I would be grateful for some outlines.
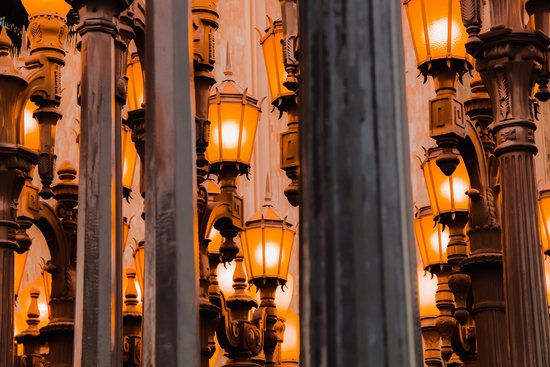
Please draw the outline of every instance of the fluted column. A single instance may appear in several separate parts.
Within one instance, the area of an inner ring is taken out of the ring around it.
[[[550,43],[546,37],[541,34],[500,29],[488,32],[480,36],[483,43],[483,48],[476,65],[491,96],[494,114],[494,130],[497,146],[494,154],[499,158],[502,193],[502,236],[504,280],[510,366],[550,366],[550,329],[548,323],[548,309],[545,293],[542,253],[539,236],[534,156],[537,152],[534,139],[535,126],[532,99],[533,88],[544,64],[543,52]]]
[[[115,69],[116,65],[114,43],[118,33],[114,17],[129,6],[128,0],[73,0],[72,4],[80,11],[80,24],[78,28],[82,44],[81,48],[82,78],[80,166],[78,215],[80,223],[77,236],[77,293],[75,323],[75,366],[105,366],[122,364],[121,354],[116,352],[122,348],[119,331],[123,320],[112,317],[118,307],[115,291],[116,272],[115,239],[113,232],[116,224],[112,208],[113,196],[115,192],[113,185],[116,175],[115,155],[121,152],[116,150],[115,98]]]
[[[401,2],[365,0],[299,0],[300,30],[300,169],[300,231],[301,351],[300,367],[333,366],[389,367],[422,366],[420,330],[416,296],[415,255],[412,234],[412,216],[403,57]]]

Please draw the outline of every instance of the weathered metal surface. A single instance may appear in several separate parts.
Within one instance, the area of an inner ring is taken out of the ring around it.
[[[145,291],[143,343],[143,366],[200,366],[197,259],[198,255],[196,228],[196,196],[195,135],[193,112],[191,55],[188,42],[190,37],[189,19],[191,19],[189,0],[158,0],[147,4],[146,29],[148,37],[146,41],[147,56],[146,73],[147,77],[146,154],[145,159],[147,211],[145,259]]]
[[[115,220],[113,210],[115,167],[115,98],[115,57],[114,40],[118,32],[114,20],[115,14],[123,9],[120,2],[104,1],[74,1],[80,10],[81,23],[78,29],[82,43],[81,50],[82,78],[81,89],[82,99],[80,157],[79,202],[78,211],[80,223],[77,234],[77,292],[75,322],[75,366],[83,367],[92,366],[110,366],[119,354],[115,351],[121,347],[116,336],[122,319],[116,319],[115,272]]]
[[[415,256],[411,225],[411,204],[406,107],[404,91],[403,52],[400,3],[391,1],[337,0],[300,0],[300,52],[301,78],[300,82],[301,128],[301,275],[301,366],[422,366],[420,336],[416,295]]]

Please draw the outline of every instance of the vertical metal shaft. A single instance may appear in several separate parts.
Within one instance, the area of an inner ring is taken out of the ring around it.
[[[79,0],[74,2],[80,13],[81,22],[78,30],[82,41],[81,51],[82,73],[81,132],[79,194],[79,222],[77,238],[77,292],[75,320],[75,366],[111,366],[119,357],[118,349],[123,348],[119,336],[121,330],[118,324],[122,322],[120,314],[121,305],[117,304],[117,298],[121,303],[121,295],[117,295],[117,258],[116,253],[117,217],[113,210],[113,201],[116,194],[116,157],[121,151],[116,149],[115,98],[115,69],[116,65],[114,42],[118,33],[114,17],[129,4],[125,1]]]
[[[412,235],[411,202],[406,107],[404,88],[401,3],[393,1],[351,0],[300,0],[300,134],[301,157],[300,222],[301,236],[300,277],[302,334],[301,367],[327,366],[396,367],[422,365],[420,330],[416,296],[415,256]]]
[[[195,131],[193,104],[191,57],[189,48],[190,34],[190,0],[157,0],[147,3],[146,26],[147,36],[146,91],[147,99],[145,172],[147,208],[145,259],[145,293],[143,343],[143,366],[200,366],[199,344],[198,279],[198,249],[196,215],[196,198]]]

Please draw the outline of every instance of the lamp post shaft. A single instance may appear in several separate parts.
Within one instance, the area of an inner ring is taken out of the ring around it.
[[[483,43],[483,59],[478,59],[476,66],[491,96],[494,114],[494,130],[497,142],[495,155],[499,158],[502,190],[502,245],[509,358],[511,366],[550,366],[550,330],[548,326],[548,310],[545,294],[544,277],[539,236],[534,157],[537,151],[534,139],[535,126],[532,99],[533,88],[544,63],[543,51],[548,47],[548,39],[540,34],[513,32],[509,29],[492,30],[481,36]]]
[[[300,245],[300,302],[302,324],[308,326],[301,329],[301,366],[382,366],[389,367],[422,365],[417,303],[414,296],[415,282],[415,258],[410,217],[412,200],[409,185],[409,160],[403,71],[401,3],[393,1],[353,0],[300,0],[300,170]]]
[[[191,65],[188,41],[190,34],[191,0],[157,0],[153,2],[147,2],[146,27],[147,36],[146,89],[148,104],[145,124],[147,133],[145,163],[145,178],[147,197],[147,214],[145,248],[145,292],[142,366],[200,366],[199,338],[198,281],[198,248],[196,215],[197,211],[195,145],[195,131],[193,120]]]
[[[114,41],[119,33],[113,17],[128,6],[128,1],[84,0],[74,0],[73,5],[80,10],[81,23],[78,30],[82,40],[81,54],[82,72],[82,99],[79,194],[79,213],[80,223],[77,234],[77,292],[75,322],[79,327],[75,328],[75,366],[95,366],[120,365],[122,356],[118,351],[122,346],[120,338],[122,321],[120,316],[121,296],[116,293],[121,289],[116,286],[116,241],[112,231],[116,234],[116,216],[113,212],[116,174],[116,148],[115,99],[115,74],[116,60]]]

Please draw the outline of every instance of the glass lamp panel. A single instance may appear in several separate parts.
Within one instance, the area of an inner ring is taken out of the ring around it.
[[[123,229],[122,248],[123,249],[122,252],[124,253],[126,245],[128,238],[130,227],[130,225],[127,219],[124,216],[123,221]]]
[[[264,245],[257,248],[253,255],[256,261],[263,263],[263,276],[281,277],[280,276],[284,261],[289,258],[289,254],[285,252],[285,248],[281,246],[282,232],[281,228],[264,228]]]
[[[414,47],[417,59],[417,63],[420,65],[428,59],[429,52],[427,48],[425,37],[425,10],[423,1],[419,0],[410,0],[406,5],[407,16],[411,32]]]
[[[436,164],[435,159],[428,159],[422,166],[424,176],[433,212],[436,217],[441,213],[457,210],[469,210],[469,198],[466,193],[469,188],[469,177],[464,163],[461,157],[459,157],[460,162],[455,171],[451,176],[446,176],[439,168]]]
[[[447,258],[446,250],[449,240],[449,233],[447,227],[443,232],[443,226],[433,220],[431,212],[427,212],[426,215],[417,215],[415,219],[415,232],[423,264],[425,269],[432,265],[447,263]]]
[[[211,123],[210,128],[210,140],[207,148],[205,154],[206,157],[209,162],[219,162],[221,159],[221,152],[219,138],[219,134],[218,130],[221,122],[221,115],[220,104],[216,103],[211,103],[209,110],[209,118],[208,118]],[[213,133],[215,128],[216,135]]]
[[[287,75],[283,60],[283,50],[281,41],[283,36],[282,29],[276,29],[275,32],[271,32],[271,29],[268,30],[269,34],[262,43],[262,47],[267,71],[272,103],[274,101],[282,95],[294,94],[284,86],[283,83]]]
[[[286,319],[285,323],[284,340],[281,346],[281,358],[283,362],[292,361],[299,361],[300,349],[300,319],[298,315],[288,312],[285,317]]]
[[[218,284],[226,299],[231,296],[234,292],[233,283],[233,278],[236,266],[236,262],[232,261],[231,263],[221,264],[218,265],[217,273],[218,275]]]
[[[223,242],[223,238],[218,230],[213,227],[212,228],[210,232],[209,238],[211,241],[208,246],[208,251],[213,254],[216,253],[220,253],[220,248]]]
[[[436,306],[437,277],[435,277],[431,274],[425,271],[421,268],[419,268],[417,273],[418,279],[418,286],[419,308],[421,317],[429,315],[439,315],[439,311]]]
[[[143,73],[140,61],[138,57],[133,57],[129,64],[127,68],[128,86],[128,94],[127,96],[128,104],[129,111],[138,109],[142,107],[144,96],[144,86]]]
[[[14,257],[15,272],[14,293],[18,294],[24,273],[29,251],[27,251],[22,254],[19,254],[15,252]]]
[[[547,297],[547,301],[550,308],[550,263],[549,259],[544,261],[545,277],[546,289]]]
[[[550,250],[550,182],[539,192],[539,222],[542,245],[543,250],[545,253]]]
[[[294,279],[293,275],[289,273],[288,276],[287,281],[285,285],[277,288],[275,299],[275,302],[277,306],[277,312],[279,316],[285,317],[290,305],[292,299],[294,283]]]
[[[256,133],[257,128],[260,116],[260,111],[258,107],[246,104],[244,108],[245,109],[244,120],[244,129],[243,138],[241,144],[241,148],[239,160],[240,161],[250,166]]]
[[[295,232],[287,228],[281,230],[282,234],[282,238],[281,242],[283,243],[283,256],[281,260],[280,271],[279,277],[287,281],[288,274],[295,236]]]
[[[237,161],[239,157],[241,141],[245,141],[250,138],[247,134],[242,125],[244,109],[243,104],[238,102],[222,102],[219,106],[219,111],[221,115],[219,119],[220,123],[215,126],[211,126],[212,130],[211,140],[217,141],[219,151],[220,161]],[[215,161],[212,159],[211,163]]]
[[[123,172],[122,182],[124,187],[131,190],[133,183],[136,165],[138,156],[137,151],[134,144],[131,138],[132,132],[128,127],[123,127],[122,134],[122,138]]]
[[[34,103],[29,100],[26,105],[24,113],[24,146],[30,149],[35,150],[40,150],[40,140],[39,125],[37,120],[33,116],[34,111],[39,107]]]
[[[249,276],[249,280],[258,277],[262,277],[263,271],[263,245],[262,247],[263,229],[259,226],[251,228],[248,228],[241,232],[241,240],[242,240],[245,262]]]
[[[39,14],[44,13],[57,13],[66,16],[71,8],[71,6],[63,0],[22,0],[22,3],[26,10],[29,15]]]
[[[460,0],[451,0],[451,9],[452,13],[450,25],[451,30],[450,35],[450,48],[452,57],[457,58],[466,59],[470,59],[467,53],[465,44],[467,43],[468,39],[468,35],[466,29],[463,25],[460,4]]]
[[[145,247],[141,246],[136,249],[136,250],[134,254],[137,278],[140,288],[143,294],[144,286],[144,254],[145,256],[144,248]]]
[[[418,65],[434,59],[455,58],[466,59],[466,55],[465,44],[468,38],[466,31],[462,24],[460,5],[460,0],[454,0],[443,1],[439,0],[410,0],[406,5],[414,45],[417,57]]]

